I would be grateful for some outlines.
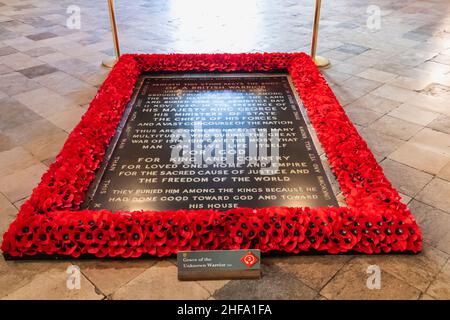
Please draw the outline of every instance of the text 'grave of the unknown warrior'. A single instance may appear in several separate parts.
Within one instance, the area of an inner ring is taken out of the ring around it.
[[[337,206],[337,202],[311,137],[287,75],[231,75],[221,76],[211,75],[142,76],[138,83],[134,96],[128,107],[105,156],[105,160],[89,190],[85,206],[92,209],[127,210],[219,209],[224,210],[236,207],[258,207],[277,206],[302,207]]]

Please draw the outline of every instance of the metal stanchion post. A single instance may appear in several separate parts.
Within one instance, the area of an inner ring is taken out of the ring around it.
[[[104,59],[102,62],[102,65],[109,68],[112,68],[118,60],[120,56],[120,51],[118,34],[114,7],[114,1],[112,0],[108,0],[109,15],[110,17],[111,29],[114,45],[115,53],[115,57],[113,58]]]
[[[311,50],[311,56],[317,66],[322,67],[328,66],[331,62],[326,58],[316,55],[317,49],[318,34],[320,15],[321,4],[321,0],[316,0],[315,13],[314,19],[312,39]],[[102,64],[106,67],[112,68],[119,58],[120,56],[120,51],[118,33],[113,0],[108,0],[109,16],[110,16],[111,30],[112,33],[116,58],[103,59]]]
[[[312,40],[311,49],[311,57],[314,61],[317,66],[320,67],[324,67],[329,65],[330,61],[326,58],[319,56],[316,55],[317,51],[318,32],[319,28],[320,13],[321,5],[321,0],[316,0],[315,12],[313,28]]]

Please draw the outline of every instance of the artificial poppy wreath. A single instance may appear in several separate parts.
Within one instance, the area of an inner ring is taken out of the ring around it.
[[[253,54],[173,54],[123,55],[100,89],[78,125],[73,130],[60,153],[30,197],[22,206],[17,217],[3,237],[2,250],[7,258],[24,258],[45,255],[76,257],[82,256],[136,258],[144,255],[167,256],[182,250],[203,250],[256,248],[263,252],[278,251],[294,253],[305,252],[320,252],[334,254],[349,252],[367,253],[409,252],[416,253],[422,249],[422,236],[414,218],[387,179],[365,142],[359,135],[310,57],[303,53],[257,53]],[[288,71],[303,102],[349,207],[333,208],[291,208],[285,207],[239,208],[226,211],[200,210],[112,212],[107,210],[79,210],[91,182],[104,157],[107,146],[114,133],[141,73],[166,71],[175,72],[201,71],[206,72],[257,72],[276,71]]]

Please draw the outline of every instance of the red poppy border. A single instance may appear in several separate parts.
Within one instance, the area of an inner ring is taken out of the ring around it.
[[[11,258],[26,258],[43,255],[78,257],[82,256],[135,258],[143,255],[168,256],[180,250],[203,250],[256,248],[263,252],[278,251],[293,253],[316,252],[335,254],[349,252],[359,253],[420,252],[422,248],[422,235],[414,218],[386,177],[365,142],[360,136],[310,57],[303,53],[254,53],[250,54],[167,54],[123,55],[112,70],[79,123],[70,134],[63,148],[27,201],[22,206],[17,217],[4,235],[1,248],[5,256]],[[166,71],[245,72],[274,71],[287,70],[303,102],[347,202],[348,207],[336,208],[289,208],[285,207],[239,208],[226,211],[200,210],[113,212],[106,210],[79,210],[89,186],[105,154],[105,150],[114,133],[141,73]]]

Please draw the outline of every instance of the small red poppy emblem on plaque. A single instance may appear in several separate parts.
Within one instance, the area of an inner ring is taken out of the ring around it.
[[[258,259],[253,253],[249,252],[248,253],[244,255],[241,259],[242,262],[249,268],[250,268],[259,261],[258,260]]]

